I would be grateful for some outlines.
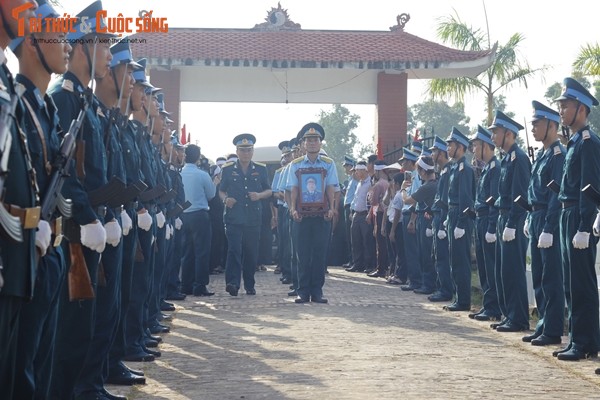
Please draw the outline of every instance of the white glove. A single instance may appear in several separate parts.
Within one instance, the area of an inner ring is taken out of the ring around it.
[[[426,228],[425,234],[428,238],[433,236],[433,230],[430,228]]]
[[[503,232],[502,238],[504,242],[509,242],[515,239],[516,235],[516,229],[512,228],[508,228],[506,226]]]
[[[81,226],[80,234],[81,244],[99,253],[103,252],[105,248],[107,235],[106,230],[98,220],[94,222]]]
[[[172,235],[172,228],[170,224],[167,224],[166,227],[165,234],[166,240],[170,240]]]
[[[589,241],[590,233],[577,231],[577,232],[572,241],[573,245],[576,249],[585,249],[589,247]]]
[[[465,230],[457,227],[455,227],[454,232],[454,237],[455,239],[459,239],[463,237],[465,233]]]
[[[40,219],[38,223],[37,230],[35,234],[35,246],[39,249],[41,258],[45,255],[50,244],[51,238],[51,228],[48,222],[44,220]]]
[[[492,244],[490,243],[495,243],[497,238],[496,239],[496,234],[492,233],[486,232],[485,237],[486,242]]]
[[[447,228],[448,222],[448,220],[447,219],[443,221],[443,224],[444,228]]]
[[[593,232],[595,236],[599,237],[600,235],[600,211],[597,215],[593,225]]]
[[[550,248],[553,244],[553,235],[549,233],[543,232],[542,232],[539,237],[537,246],[539,247],[537,248]]]
[[[443,230],[438,230],[437,235],[438,239],[443,240],[447,237],[447,235],[445,231]]]
[[[121,239],[122,233],[121,227],[116,220],[112,220],[104,225],[106,233],[106,243],[116,248]]]
[[[160,230],[161,229],[164,227],[166,220],[166,219],[162,211],[157,214],[156,215],[157,226]]]
[[[181,229],[183,224],[182,220],[178,217],[177,219],[176,217],[175,224],[175,229],[179,230]]]
[[[151,227],[153,222],[151,217],[147,210],[144,210],[144,212],[140,214],[138,214],[138,227],[143,230],[145,231],[149,231]]]
[[[124,209],[121,213],[122,231],[123,236],[127,236],[132,228],[132,221],[128,214]]]
[[[526,220],[524,225],[523,227],[523,231],[524,235],[528,238],[530,237],[529,230],[529,222],[530,221]]]

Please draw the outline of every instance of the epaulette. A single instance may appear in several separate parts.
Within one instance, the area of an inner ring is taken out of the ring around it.
[[[258,162],[254,162],[254,164],[259,166],[266,167],[266,164]]]
[[[303,161],[304,157],[299,157],[295,159],[291,162],[291,164],[295,164],[299,163]]]
[[[283,166],[281,167],[274,172],[280,172],[285,168]]]
[[[227,163],[223,164],[221,168],[223,169],[223,168],[231,166],[235,164],[236,163],[232,161],[228,161],[230,162],[225,162]]]
[[[71,80],[65,79],[62,84],[61,87],[65,90],[70,92],[74,92],[73,83]]]
[[[326,156],[321,156],[321,160],[329,164],[333,163],[333,160],[330,158]]]

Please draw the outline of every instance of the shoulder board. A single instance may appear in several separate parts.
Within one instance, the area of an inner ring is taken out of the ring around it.
[[[554,155],[557,155],[562,154],[562,151],[559,145],[556,145],[554,148]]]
[[[299,163],[303,161],[304,157],[299,157],[295,159],[291,162],[291,164],[295,164]]]
[[[274,172],[281,172],[284,168],[285,167],[281,167]]]
[[[511,154],[511,158],[510,156],[511,161],[514,161],[516,157],[516,151],[513,151]]]
[[[489,165],[489,169],[491,169],[495,167],[496,163],[495,161],[491,161]]]
[[[331,164],[329,163],[333,163],[333,160],[330,158],[326,156],[321,156],[321,160],[325,162]]]
[[[222,168],[233,166],[235,163],[231,161],[229,162],[225,162],[227,163],[223,164]]]
[[[97,111],[97,115],[103,118],[107,118],[106,117],[101,108],[102,107],[98,107]]]
[[[65,90],[71,92],[75,91],[74,90],[73,83],[71,80],[65,79],[62,84],[61,87]]]
[[[459,164],[459,168],[458,166],[459,171],[462,171],[464,168],[464,162],[462,162]]]
[[[266,164],[259,162],[254,162],[255,165],[259,166],[266,167]]]
[[[589,130],[584,130],[582,133],[583,140],[586,140],[590,138],[591,137],[590,134]]]

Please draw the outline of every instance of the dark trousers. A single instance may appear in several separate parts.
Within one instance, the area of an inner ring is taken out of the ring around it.
[[[537,333],[552,337],[559,337],[563,334],[565,299],[560,249],[560,235],[558,226],[553,233],[553,244],[550,248],[540,249],[537,245],[540,235],[543,231],[546,219],[546,210],[535,210],[530,215],[530,246],[532,279],[539,319],[536,329]]]
[[[183,246],[182,277],[182,286],[187,293],[204,288],[209,282],[209,264],[211,248],[211,226],[208,212],[203,210],[182,214],[183,228],[184,233]]]
[[[420,259],[422,282],[421,287],[428,290],[436,290],[436,273],[432,251],[433,243],[433,237],[427,237],[426,233],[427,228],[431,226],[431,220],[427,219],[424,214],[419,214],[417,218],[417,235]]]
[[[117,328],[119,323],[121,302],[121,281],[123,250],[123,240],[115,248],[108,243],[102,255],[101,264],[104,272],[105,284],[98,284],[96,295],[96,313],[94,333],[84,366],[80,374],[75,391],[76,395],[88,392],[97,392],[103,390],[104,382],[108,375],[108,355],[117,334]]]
[[[499,317],[501,313],[500,307],[498,303],[498,295],[496,287],[495,272],[496,262],[495,247],[495,243],[488,243],[485,239],[489,220],[487,215],[481,215],[476,218],[476,257],[478,270],[478,274],[483,294],[483,308],[487,314]]]
[[[496,267],[497,287],[499,299],[499,303],[505,317],[513,324],[519,327],[525,328],[529,328],[528,301],[525,267],[526,257],[526,250],[527,240],[521,228],[524,224],[525,218],[525,213],[516,221],[516,236],[514,240],[507,242],[502,241],[502,235],[507,222],[508,214],[501,214],[498,221],[497,228],[498,235],[497,244],[500,248],[500,257],[496,259]]]
[[[433,243],[433,248],[435,259],[435,267],[437,274],[437,283],[436,288],[442,296],[449,297],[453,297],[455,294],[455,290],[451,272],[449,256],[449,240],[447,235],[443,240],[437,236],[437,232],[434,230]]]
[[[291,270],[292,282],[294,289],[298,289],[298,241],[297,230],[295,227],[296,223],[290,215],[288,210],[288,216],[290,244],[290,261]]]
[[[361,269],[369,270],[374,268],[376,262],[375,257],[375,240],[373,236],[373,225],[367,223],[366,218],[367,216],[367,212],[355,212],[353,218],[351,229],[352,235],[352,244],[353,258],[355,266]]]
[[[20,312],[23,302],[22,298],[11,296],[6,296],[0,295],[0,385],[2,396],[6,396],[7,399],[11,399],[15,382],[15,366],[17,355],[17,337],[18,333]]]
[[[344,248],[349,258],[349,265],[352,266],[354,265],[352,250],[352,236],[351,232],[352,218],[352,211],[349,203],[344,206],[344,227],[346,235],[345,245]]]
[[[51,390],[51,399],[69,399],[73,396],[76,383],[83,368],[92,343],[94,333],[96,314],[96,299],[76,301],[70,301],[68,282],[63,282],[59,303],[58,317],[59,321],[56,334],[55,351],[52,373]],[[98,266],[101,254],[82,246],[83,254],[94,291],[97,294],[97,286]],[[68,243],[64,240],[63,249],[68,270],[70,268]],[[67,279],[69,274],[64,274]]]
[[[226,283],[234,285],[239,288],[243,276],[244,286],[246,290],[253,289],[255,284],[254,274],[257,264],[260,230],[260,226],[246,226],[240,225],[228,224],[224,227],[228,243],[228,250],[226,268]]]
[[[394,243],[389,240],[389,235],[391,231],[392,224],[386,216],[385,220],[386,228],[386,235],[385,239],[387,248],[389,264],[389,275],[394,275],[397,265],[397,256],[396,247]]]
[[[147,326],[149,327],[156,326],[159,322],[159,317],[161,313],[161,308],[160,306],[161,300],[160,296],[161,288],[166,269],[165,257],[166,251],[166,229],[167,225],[165,221],[165,225],[161,228],[156,227],[156,234],[155,241],[156,249],[154,261],[154,271],[150,293],[148,301],[148,315]]]
[[[570,286],[571,308],[570,333],[572,345],[579,350],[586,352],[594,352],[600,350],[599,305],[597,279],[595,270],[596,248],[598,239],[591,234],[588,249],[574,249],[572,240],[578,230],[580,222],[580,215],[577,207],[570,207],[562,210],[560,225],[561,251],[567,254],[567,258],[570,269]]]
[[[403,233],[404,249],[407,262],[407,275],[411,286],[415,288],[420,288],[422,285],[422,277],[420,261],[420,256],[417,233],[408,233],[407,228],[412,213],[408,212],[402,214],[403,224]]]
[[[384,273],[388,270],[389,264],[388,252],[387,247],[386,239],[381,233],[381,228],[383,223],[385,223],[385,214],[382,212],[377,212],[376,217],[377,229],[375,237],[376,246],[377,262],[377,269],[380,273]]]
[[[394,274],[396,277],[402,281],[407,281],[407,263],[404,246],[404,231],[403,227],[402,218],[401,218],[396,226],[395,237],[395,241],[397,257],[397,265]]]
[[[325,273],[327,250],[329,241],[328,238],[331,232],[331,222],[326,220],[322,217],[306,217],[294,224],[298,237],[298,285],[297,292],[300,297],[322,297],[322,289],[325,279]]]
[[[279,265],[282,273],[282,277],[286,279],[292,279],[291,266],[291,253],[290,255],[291,240],[289,232],[289,213],[287,208],[282,205],[278,205],[278,243]]]
[[[175,229],[173,238],[171,239],[173,243],[170,249],[170,253],[167,253],[167,263],[169,263],[169,267],[166,290],[166,297],[181,292],[181,283],[180,276],[182,260],[182,247],[184,232],[183,234],[183,227],[179,230]],[[212,258],[212,251],[215,247],[211,246],[211,260]],[[211,239],[211,243],[212,245],[212,237]]]
[[[451,271],[456,291],[456,304],[465,307],[470,307],[471,303],[471,239],[473,228],[473,223],[471,219],[467,217],[464,228],[465,234],[459,239],[454,239],[454,230],[457,225],[458,218],[463,212],[456,207],[450,207],[448,214],[448,227],[449,249]]]

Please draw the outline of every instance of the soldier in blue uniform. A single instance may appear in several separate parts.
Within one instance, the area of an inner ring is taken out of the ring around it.
[[[526,211],[514,202],[517,197],[526,195],[529,182],[531,166],[529,159],[516,142],[517,134],[523,127],[502,112],[496,111],[494,121],[489,128],[492,132],[492,141],[505,155],[501,161],[498,195],[494,205],[499,211],[497,227],[496,260],[496,282],[500,309],[504,317],[499,325],[491,324],[500,332],[515,332],[529,329],[528,302],[525,271],[527,239],[522,230],[526,216]]]
[[[325,280],[325,274],[328,239],[331,232],[331,222],[336,212],[336,206],[334,202],[335,192],[340,190],[335,164],[330,158],[320,155],[321,143],[325,136],[323,127],[316,123],[308,123],[300,130],[301,138],[305,144],[306,156],[295,159],[290,165],[287,184],[291,191],[290,204],[290,213],[295,222],[294,227],[297,231],[298,242],[298,282],[296,303],[305,303],[309,301],[320,303],[326,303],[327,299],[323,298],[322,288]],[[304,215],[302,211],[298,209],[299,199],[301,195],[301,177],[297,176],[297,171],[308,168],[314,168],[323,171],[323,176],[327,208],[321,213],[314,215]]]
[[[468,138],[454,126],[447,141],[448,145],[448,155],[453,161],[449,176],[448,207],[447,226],[449,238],[449,250],[451,271],[456,291],[456,297],[454,302],[444,308],[449,311],[469,311],[471,304],[471,244],[471,239],[473,227],[473,221],[462,212],[468,208],[472,208],[474,203],[475,189],[474,173],[470,164],[466,161],[465,154],[469,146]]]
[[[38,224],[37,220],[30,219],[27,227],[23,227],[23,219],[12,218],[17,232],[21,233],[22,242],[18,243],[6,236],[4,225],[0,226],[1,233],[0,238],[0,384],[2,395],[11,398],[14,382],[15,362],[17,354],[17,340],[20,310],[24,301],[30,300],[33,294],[35,278],[35,235],[34,231]],[[6,133],[12,139],[10,148],[3,143],[0,149],[0,156],[6,157],[8,152],[8,164],[1,168],[1,179],[4,186],[4,196],[1,200],[5,204],[0,204],[12,214],[16,214],[17,208],[6,206],[11,204],[24,209],[32,216],[36,206],[37,196],[35,183],[28,169],[29,158],[26,147],[19,134],[18,127],[11,116],[10,104],[16,95],[14,80],[7,66],[4,51],[11,39],[15,39],[18,31],[18,20],[11,17],[13,9],[29,2],[22,0],[9,0],[0,3],[0,98],[0,105],[4,111],[8,111],[8,125],[0,127],[8,129]],[[20,15],[27,21],[35,16],[35,7]],[[23,27],[28,31],[30,25],[26,22]],[[21,106],[17,102],[17,110]]]
[[[483,294],[482,308],[478,312],[469,314],[469,317],[480,321],[501,320],[501,314],[496,287],[495,265],[496,261],[496,227],[498,220],[498,211],[492,204],[488,204],[487,199],[491,197],[495,199],[498,198],[498,185],[500,173],[500,167],[495,154],[495,145],[491,138],[492,133],[478,124],[476,133],[470,141],[475,158],[484,165],[477,186],[474,206],[476,215],[475,225],[476,255],[479,279]]]
[[[282,274],[281,281],[284,285],[292,283],[291,263],[290,244],[288,207],[285,201],[284,191],[279,190],[280,183],[283,175],[284,170],[291,160],[292,151],[290,141],[282,141],[278,146],[282,153],[281,168],[277,169],[274,175],[272,186],[272,190],[274,195],[277,200],[277,220],[278,242],[278,265]]]
[[[451,301],[455,292],[453,285],[451,274],[449,258],[449,247],[446,229],[443,224],[447,217],[448,201],[448,184],[450,167],[447,150],[448,150],[446,142],[438,136],[435,136],[434,143],[431,149],[433,159],[439,172],[438,186],[433,205],[431,208],[433,212],[432,228],[434,233],[433,252],[435,260],[435,266],[437,273],[437,282],[436,291],[428,297],[429,301],[436,302]]]
[[[19,337],[16,348],[18,355],[14,369],[15,374],[13,398],[47,398],[50,381],[54,351],[54,341],[57,324],[59,293],[66,268],[62,250],[60,246],[61,224],[62,219],[56,212],[51,221],[40,220],[40,226],[36,235],[36,243],[40,257],[37,267],[33,300],[23,305],[19,321]],[[34,44],[31,36],[15,38],[9,45],[19,60],[20,73],[16,77],[16,81],[26,89],[21,98],[25,109],[24,123],[23,128],[27,135],[27,141],[40,192],[41,200],[55,193],[48,193],[51,175],[54,171],[53,163],[59,151],[60,141],[56,106],[46,92],[52,73],[62,74],[66,71],[68,54],[71,49],[70,45],[64,41],[66,34],[58,33],[35,34],[37,39],[59,39],[55,43],[43,41]],[[48,3],[40,1],[36,11],[42,18],[59,16]],[[56,236],[53,245],[49,247],[51,227]],[[48,229],[42,230],[42,224]]]
[[[562,205],[562,211],[560,219],[560,244],[564,262],[566,262],[565,277],[570,276],[570,341],[566,349],[553,353],[561,360],[573,361],[596,355],[600,347],[599,308],[597,281],[595,266],[597,237],[590,235],[594,216],[597,211],[596,206],[581,190],[589,185],[596,189],[600,188],[600,160],[598,156],[600,149],[600,140],[595,132],[590,130],[587,119],[592,107],[598,105],[598,100],[574,78],[565,78],[564,83],[565,87],[561,96],[557,98],[562,125],[569,128],[570,134],[558,199]]]
[[[226,291],[232,296],[237,296],[242,278],[247,295],[256,295],[254,274],[257,263],[260,226],[262,218],[262,199],[269,198],[272,193],[268,180],[266,166],[252,161],[254,146],[256,139],[252,134],[240,134],[233,139],[233,143],[236,147],[237,161],[224,164],[219,191],[219,195],[225,206],[224,219],[228,248],[226,267]]]
[[[91,204],[87,194],[94,190],[105,190],[107,182],[107,157],[104,146],[102,125],[99,116],[101,112],[98,101],[94,95],[87,109],[80,135],[75,159],[77,175],[83,187],[77,190],[62,190],[65,197],[73,199],[73,233],[68,236],[70,243],[63,248],[77,254],[80,240],[83,254],[94,292],[96,291],[100,255],[104,250],[106,242],[106,233],[103,223],[114,219],[113,211],[104,204]],[[85,89],[91,80],[104,78],[109,72],[110,63],[112,59],[109,43],[98,39],[113,36],[96,32],[97,26],[106,26],[104,21],[96,21],[96,12],[103,9],[100,1],[96,1],[78,14],[78,23],[73,31],[67,35],[68,40],[85,39],[96,39],[91,43],[84,41],[74,42],[67,72],[54,82],[48,92],[58,106],[58,113],[62,130],[67,131],[80,112]],[[91,347],[96,315],[96,299],[89,299],[77,302],[70,301],[68,284],[65,282],[60,302],[60,323],[57,331],[56,350],[52,381],[51,397],[59,399],[69,398],[74,395],[75,384],[85,362],[88,352],[94,351]],[[83,24],[82,17],[87,17],[91,27]]]
[[[546,186],[551,181],[559,182],[562,176],[566,151],[558,139],[559,113],[539,102],[533,101],[534,114],[532,121],[532,133],[536,141],[541,142],[543,146],[533,163],[531,178],[528,189],[528,200],[531,210],[526,225],[530,239],[530,247],[532,279],[539,319],[533,334],[524,337],[523,341],[531,341],[532,345],[540,346],[560,343],[563,331],[565,299],[559,237],[559,221],[561,206],[556,194]]]

